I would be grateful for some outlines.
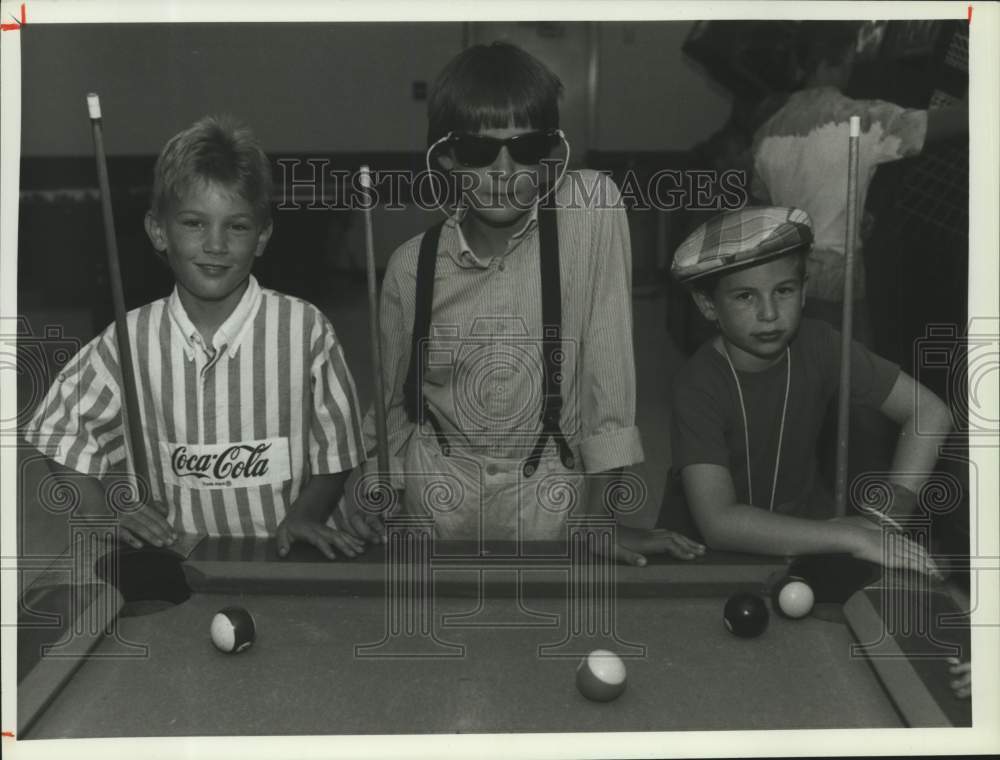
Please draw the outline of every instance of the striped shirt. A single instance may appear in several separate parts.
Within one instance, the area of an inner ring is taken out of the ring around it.
[[[481,259],[470,249],[459,225],[460,215],[446,221],[439,239],[430,334],[423,375],[423,391],[426,402],[452,444],[495,458],[526,458],[540,434],[544,373],[541,348],[542,308],[537,206],[522,229],[512,236],[503,255]],[[562,334],[564,349],[561,429],[589,472],[600,472],[641,462],[643,453],[635,416],[635,380],[631,304],[631,256],[628,225],[619,190],[606,175],[586,170],[568,173],[556,194],[562,300]],[[413,433],[426,434],[406,417],[403,386],[410,358],[415,306],[416,272],[421,236],[415,236],[395,251],[387,267],[381,298],[380,322],[391,470],[399,474]],[[374,448],[374,417],[370,410],[364,422],[368,451]]]
[[[181,304],[176,289],[173,294],[127,313],[142,430],[149,465],[152,499],[168,507],[168,520],[179,532],[237,536],[271,536],[311,475],[339,473],[364,460],[358,404],[354,384],[332,326],[315,307],[295,298],[261,288],[252,276],[240,303],[206,346]],[[126,455],[116,342],[112,323],[65,366],[24,433],[29,442],[62,465],[99,478],[123,470]]]

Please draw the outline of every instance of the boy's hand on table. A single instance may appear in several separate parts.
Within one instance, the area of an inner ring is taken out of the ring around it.
[[[290,513],[285,518],[278,527],[276,534],[278,554],[282,557],[286,556],[293,542],[299,541],[313,545],[330,560],[336,559],[334,547],[344,555],[352,558],[365,551],[363,542],[346,532],[329,527],[325,524]]]
[[[385,518],[398,513],[400,505],[403,503],[404,493],[403,489],[391,489],[380,485],[365,493],[358,493],[356,498],[365,500],[367,507],[347,500],[337,513],[335,518],[341,527],[355,537],[374,544],[386,544]]]
[[[617,538],[613,559],[635,566],[645,566],[647,562],[645,554],[668,554],[679,559],[692,559],[702,556],[705,551],[705,546],[677,533],[663,528],[643,529],[626,526],[620,524],[615,527]]]
[[[345,516],[343,523],[342,530],[357,539],[374,544],[382,544],[386,542],[386,533],[384,524],[379,516],[361,511],[352,511]]]
[[[119,533],[121,540],[135,548],[141,548],[144,543],[159,547],[167,546],[174,542],[177,536],[172,527],[165,517],[167,511],[162,505],[147,502],[136,510],[122,513],[119,522]]]
[[[971,694],[971,662],[961,662],[957,657],[948,657],[949,669],[949,673],[957,678],[951,681],[950,684],[956,698],[969,698]]]
[[[884,526],[869,521],[865,518],[851,516],[833,519],[834,521],[850,525],[856,540],[851,551],[852,556],[888,567],[895,568],[916,570],[942,581],[943,575],[925,549],[900,533],[886,530]]]

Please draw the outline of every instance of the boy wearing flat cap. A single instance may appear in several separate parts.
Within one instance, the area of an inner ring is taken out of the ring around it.
[[[837,395],[842,337],[828,323],[801,318],[805,301],[806,263],[813,239],[811,221],[805,212],[795,208],[762,207],[723,213],[695,230],[676,252],[671,274],[689,287],[698,309],[718,327],[719,335],[705,343],[679,371],[673,386],[671,432],[673,475],[659,525],[703,538],[711,548],[774,555],[846,553],[875,563],[924,569],[930,565],[922,547],[898,535],[884,552],[878,514],[835,517],[833,498],[817,476],[816,443],[828,404]],[[877,409],[901,427],[892,467],[893,514],[905,514],[917,508],[915,494],[935,464],[938,447],[951,428],[950,412],[941,400],[894,365],[854,341],[851,359],[851,403]],[[915,432],[915,410],[919,404],[932,429]]]

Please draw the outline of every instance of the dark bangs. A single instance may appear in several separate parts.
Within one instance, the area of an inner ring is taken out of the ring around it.
[[[513,117],[513,126],[540,129],[556,129],[559,125],[558,101],[562,91],[562,83],[545,65],[521,49],[508,43],[495,42],[490,45],[478,45],[468,48],[450,61],[435,82],[428,103],[428,145],[432,144],[450,132],[476,132],[483,129],[507,127]]]

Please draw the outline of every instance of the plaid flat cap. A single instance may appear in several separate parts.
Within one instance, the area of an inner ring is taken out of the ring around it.
[[[724,212],[698,227],[676,250],[671,270],[677,281],[687,282],[712,274],[775,258],[812,245],[813,240],[812,223],[808,215],[800,209],[783,207],[749,207],[736,211]]]

